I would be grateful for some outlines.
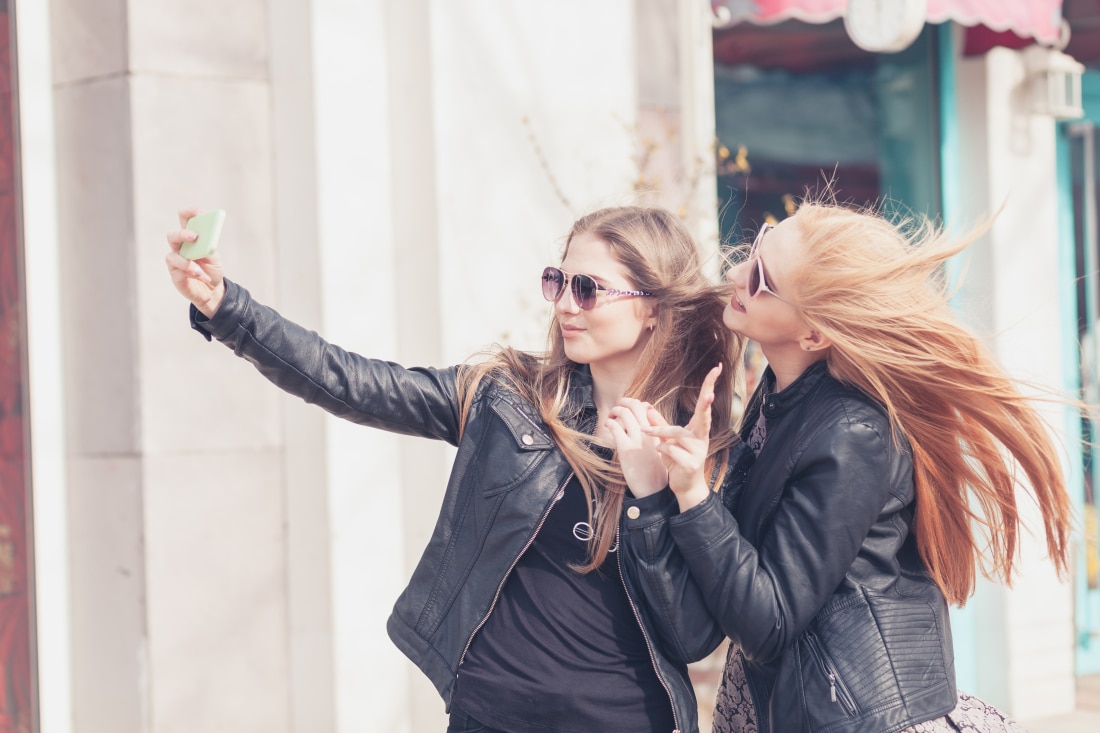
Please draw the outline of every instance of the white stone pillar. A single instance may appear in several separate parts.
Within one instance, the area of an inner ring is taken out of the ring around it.
[[[296,733],[318,730],[336,731],[336,673],[334,629],[330,470],[326,460],[327,416],[321,411],[289,395],[282,398],[285,419],[282,424],[286,501],[286,541],[290,728]],[[274,258],[283,265],[276,269],[278,299],[286,314],[320,329],[323,315],[318,189],[319,163],[316,57],[322,50],[315,45],[315,3],[296,0],[270,0],[270,68],[272,92]]]
[[[29,373],[30,447],[29,473],[32,478],[34,589],[36,664],[40,733],[70,733],[73,729],[73,671],[71,655],[71,616],[69,505],[65,427],[65,368],[62,343],[61,270],[57,223],[57,175],[54,130],[54,112],[49,3],[25,3],[18,7],[14,66],[17,72],[21,210],[26,293],[27,345]]]
[[[638,122],[635,133],[637,171],[634,185],[641,199],[670,209],[684,218],[713,274],[717,276],[719,268],[717,248],[719,234],[717,210],[718,202],[715,164],[716,124],[714,103],[713,14],[708,4],[691,0],[637,0],[637,53],[639,97]]]
[[[222,250],[227,269],[267,302],[276,301],[272,224],[272,138],[267,5],[260,0],[235,2],[231,13],[217,0],[149,4],[59,0],[52,5],[61,266],[72,557],[72,618],[73,712],[75,729],[169,733],[196,730],[289,731],[288,625],[282,418],[279,393],[258,379],[251,367],[188,331],[185,303],[173,292],[164,270],[165,232],[176,225],[175,209],[190,204],[229,210]]]

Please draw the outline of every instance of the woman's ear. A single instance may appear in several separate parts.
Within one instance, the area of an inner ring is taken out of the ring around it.
[[[653,304],[646,319],[646,327],[650,332],[654,331],[658,322],[659,304]]]
[[[803,350],[808,351],[819,351],[827,348],[832,345],[830,340],[815,330],[811,330],[800,339],[800,345]]]

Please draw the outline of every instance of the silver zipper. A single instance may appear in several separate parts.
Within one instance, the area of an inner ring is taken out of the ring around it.
[[[490,607],[472,632],[466,643],[456,668],[456,675],[474,638],[487,621],[498,601],[504,585],[519,560],[531,546],[553,507],[563,498],[565,489],[568,484],[576,474],[571,471],[559,488],[552,501],[544,511],[536,527],[510,565],[499,584]],[[519,413],[541,433],[541,428],[520,409]],[[593,434],[597,428],[593,427]]]
[[[673,716],[673,722],[676,727],[672,733],[679,733],[680,729],[676,707],[671,691],[658,666],[652,644],[630,592],[626,584],[622,563],[621,527],[616,527],[616,542],[619,548],[616,558],[620,572],[620,580],[638,626],[642,633],[653,668],[658,679],[668,696]]]
[[[553,507],[563,498],[565,488],[574,475],[570,473],[541,517],[535,529],[510,565],[497,588],[491,605],[468,639],[461,655],[456,669],[460,668],[475,636],[484,625],[495,608],[505,583],[519,560],[531,546]],[[616,554],[620,573],[620,580],[637,624],[642,633],[654,671],[669,699],[675,727],[671,733],[681,733],[676,709],[671,692],[657,665],[653,648],[634,602],[623,578],[621,552]],[[621,546],[621,531],[616,527],[616,544]]]
[[[805,635],[807,647],[816,661],[821,671],[829,682],[829,694],[831,703],[839,703],[849,715],[856,715],[859,710],[854,698],[844,685],[843,681],[836,673],[831,662],[827,659],[824,651],[821,647],[817,637],[813,632],[807,631]]]
[[[555,495],[553,499],[543,513],[537,525],[525,544],[509,566],[496,591],[492,602],[488,610],[472,632],[467,641],[459,660],[456,670],[460,667],[472,643],[473,639],[486,622],[496,606],[505,583],[519,560],[530,547],[554,506],[563,498],[566,484],[574,477],[571,472]]]

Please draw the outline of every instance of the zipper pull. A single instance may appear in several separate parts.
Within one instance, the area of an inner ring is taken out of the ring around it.
[[[832,703],[837,703],[836,687],[835,678],[835,674],[831,673],[828,676],[830,683],[830,698]]]

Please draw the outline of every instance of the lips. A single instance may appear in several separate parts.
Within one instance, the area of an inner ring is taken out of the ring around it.
[[[567,325],[563,324],[561,327],[563,338],[571,338],[581,333],[585,330],[577,326]]]
[[[734,294],[730,300],[730,304],[731,308],[737,311],[742,312],[746,312],[746,309],[743,303],[737,295],[738,294]]]

